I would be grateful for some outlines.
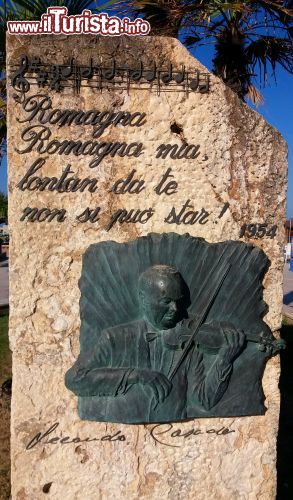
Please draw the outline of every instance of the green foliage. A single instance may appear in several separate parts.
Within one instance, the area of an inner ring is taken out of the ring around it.
[[[212,21],[208,27],[208,36],[215,41],[215,56],[213,60],[213,71],[243,99],[248,96],[256,103],[261,102],[261,95],[254,85],[255,76],[258,76],[260,86],[267,84],[269,74],[275,78],[277,64],[281,65],[284,69],[291,73],[293,72],[293,50],[291,33],[292,21],[292,13],[285,6],[285,1],[278,0],[274,2],[264,1],[260,2],[252,1],[242,2],[247,6],[241,11],[233,11],[222,12],[219,17],[220,25],[217,20]]]
[[[150,22],[152,30],[151,33],[154,35],[172,36],[177,37],[179,32],[180,27],[185,26],[189,19],[200,7],[198,7],[202,4],[201,0],[196,2],[188,0],[137,0],[124,0],[116,2],[115,9],[122,15],[130,15],[135,18],[138,15],[142,16]]]
[[[8,199],[6,194],[0,192],[0,217],[2,217],[7,218],[8,206]]]
[[[122,14],[136,15],[141,14],[152,24],[152,34],[178,36],[181,29],[185,36],[185,42],[189,47],[214,43],[215,50],[213,62],[213,71],[243,99],[248,96],[255,102],[261,102],[261,95],[254,85],[255,76],[258,76],[260,85],[267,84],[269,74],[275,77],[276,65],[280,65],[289,72],[293,73],[292,12],[289,7],[291,0],[237,0],[228,2],[224,0],[201,0],[197,1],[185,0],[125,0],[117,3],[117,10]]]
[[[290,333],[291,330],[292,339],[293,341],[293,319],[292,319],[288,317],[284,316],[282,324],[286,327],[289,327],[285,330]]]

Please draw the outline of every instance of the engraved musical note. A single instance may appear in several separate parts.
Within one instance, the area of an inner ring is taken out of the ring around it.
[[[23,55],[21,58],[20,65],[18,69],[14,72],[11,78],[11,83],[14,89],[23,93],[28,92],[30,88],[30,85],[28,81],[24,76],[27,72],[29,65],[29,61],[27,56]]]
[[[78,67],[74,62],[74,58],[71,58],[69,64],[67,65],[60,66],[60,83],[59,85],[62,90],[65,87],[61,83],[62,80],[66,81],[70,81],[70,79],[73,75],[73,79],[72,86],[78,93],[80,89],[80,76],[78,71]]]
[[[106,68],[102,69],[102,77],[107,80],[111,80],[115,77],[116,67],[116,62],[114,58],[112,65],[112,68]]]
[[[156,74],[157,70],[155,61],[153,61],[153,68],[151,70],[147,70],[145,73],[144,77],[147,82],[153,82],[156,78]]]
[[[145,83],[149,83],[151,86],[154,81],[158,95],[164,86],[169,84],[173,80],[174,86],[183,84],[182,89],[187,95],[191,91],[197,91],[203,94],[208,92],[210,87],[208,73],[201,73],[197,70],[191,71],[187,71],[184,65],[176,69],[170,63],[162,69],[158,67],[155,60],[151,61],[149,68],[144,68],[143,62],[139,60],[134,68],[117,66],[116,60],[109,61],[108,66],[104,66],[97,64],[90,58],[88,64],[78,65],[75,59],[71,58],[66,64],[53,64],[43,63],[39,57],[33,55],[30,60],[25,54],[21,59],[18,69],[12,74],[11,82],[16,91],[25,94],[30,88],[30,80],[32,79],[41,87],[47,86],[52,90],[59,92],[66,87],[72,88],[80,92],[82,81],[86,81],[82,86],[103,89],[103,82],[111,82],[120,85],[125,85],[125,76],[128,92],[132,82],[137,82],[143,79]],[[181,89],[177,87],[176,91],[180,91]],[[89,82],[94,78],[94,83]],[[170,87],[164,90],[172,90]]]
[[[152,82],[156,79],[157,73],[157,67],[155,61],[153,63],[153,69],[148,70],[145,74],[144,77],[147,82]]]
[[[51,67],[50,82],[50,88],[58,92],[64,89],[64,85],[61,81],[67,81],[72,75],[77,73],[76,69],[76,65],[74,65],[74,58],[71,58],[69,65],[54,65]],[[80,82],[75,83],[75,87],[79,90]],[[79,75],[77,80],[80,80]]]
[[[209,91],[209,75],[208,73],[204,73],[200,75],[200,78],[199,85],[198,89],[200,93],[205,93]],[[203,78],[203,83],[202,81]]]
[[[72,76],[72,75],[74,71],[74,66],[73,61],[74,63],[74,58],[71,58],[69,65],[65,65],[60,67],[61,71],[61,76],[63,79],[67,79]]]
[[[143,70],[143,65],[142,61],[140,61],[140,65],[139,69],[129,70],[128,71],[128,75],[129,79],[134,81],[138,81],[142,78]]]
[[[173,73],[172,64],[170,63],[168,67],[168,72],[161,75],[161,79],[164,84],[169,84],[173,78]]]
[[[90,65],[88,66],[82,66],[80,69],[80,73],[81,79],[86,79],[88,80],[92,78],[94,73],[93,63],[93,59],[91,57],[90,61]]]
[[[29,68],[29,72],[34,73],[38,76],[36,76],[36,81],[39,87],[44,87],[47,82],[48,77],[48,73],[44,70],[41,70],[42,63],[39,57],[33,57],[30,64]]]
[[[49,77],[50,89],[59,92],[64,89],[64,87],[61,82],[62,80],[62,67],[59,65],[54,65],[52,66],[51,67],[51,72],[49,73]]]
[[[36,80],[39,87],[44,87],[48,82],[48,76],[49,76],[47,71],[39,69]]]
[[[29,66],[29,67],[28,71],[34,73],[38,73],[40,69],[41,61],[39,57],[33,57]]]
[[[102,92],[103,84],[102,67],[100,66],[94,66],[94,74],[96,74],[98,75],[97,82],[97,88]]]
[[[184,83],[183,82],[185,78],[185,68],[183,65],[182,68],[181,72],[177,72],[175,75],[174,73],[173,80],[178,84]]]
[[[64,84],[63,86],[62,81],[67,80],[71,77],[74,72],[74,66],[73,62],[74,60],[73,57],[68,65],[54,65],[51,67],[51,71],[48,76],[49,76],[50,84],[50,88],[59,92],[64,89]]]
[[[195,71],[195,77],[194,77],[190,80],[189,85],[190,89],[194,91],[197,90],[199,83],[199,72],[197,71]]]

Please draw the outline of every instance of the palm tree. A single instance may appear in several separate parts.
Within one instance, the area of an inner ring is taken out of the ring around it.
[[[7,195],[6,195],[0,191],[0,220],[7,220],[8,202],[8,200]]]
[[[242,100],[249,96],[256,103],[261,101],[261,95],[252,82],[258,74],[262,85],[267,84],[269,66],[274,77],[277,63],[289,72],[293,73],[292,17],[291,0],[201,0],[197,1],[183,0],[124,0],[117,3],[116,8],[123,14],[129,13],[133,15],[141,14],[151,23],[152,29],[151,34],[158,34],[164,36],[179,36],[179,32],[184,35],[184,43],[191,48],[201,44],[213,43],[215,48],[212,71],[221,78],[231,88],[235,91]]]
[[[213,60],[213,72],[221,78],[243,100],[248,96],[255,104],[262,101],[261,95],[253,83],[258,75],[260,85],[265,86],[268,81],[269,68],[272,76],[276,78],[276,68],[278,64],[292,74],[293,70],[292,17],[292,12],[287,7],[286,2],[279,0],[264,0],[262,1],[250,1],[239,4],[232,4],[232,8],[226,10],[220,9],[218,13],[205,24],[200,39],[204,38],[206,42],[213,41],[215,45],[215,54]],[[198,30],[195,42],[198,43]],[[188,43],[192,42],[192,36]]]
[[[151,35],[168,36],[178,37],[180,28],[189,24],[191,18],[195,18],[197,16],[198,12],[203,10],[202,5],[209,3],[205,0],[192,1],[188,0],[123,0],[116,2],[117,5],[113,7],[122,15],[130,15],[133,17],[142,16],[151,23]]]

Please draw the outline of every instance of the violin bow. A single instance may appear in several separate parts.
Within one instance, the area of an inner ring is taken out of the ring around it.
[[[220,275],[220,278],[217,285],[214,290],[206,304],[203,308],[202,312],[198,315],[194,321],[194,330],[192,335],[185,345],[184,349],[180,357],[175,366],[169,375],[169,379],[171,382],[174,377],[186,356],[200,328],[205,320],[208,313],[222,286],[226,277],[229,272],[231,268],[231,263],[226,263]]]

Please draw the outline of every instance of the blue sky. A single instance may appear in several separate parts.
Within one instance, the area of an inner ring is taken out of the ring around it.
[[[264,116],[267,121],[281,132],[288,144],[289,150],[289,177],[287,201],[287,216],[293,219],[293,118],[293,101],[292,97],[293,91],[293,83],[292,76],[278,67],[277,74],[277,86],[271,77],[269,86],[261,90],[265,101],[263,105],[258,107],[257,111]],[[199,47],[201,48],[191,51],[200,61],[210,69],[211,65],[211,50],[206,47]],[[6,157],[4,157],[0,167],[0,191],[7,193],[7,176]]]

